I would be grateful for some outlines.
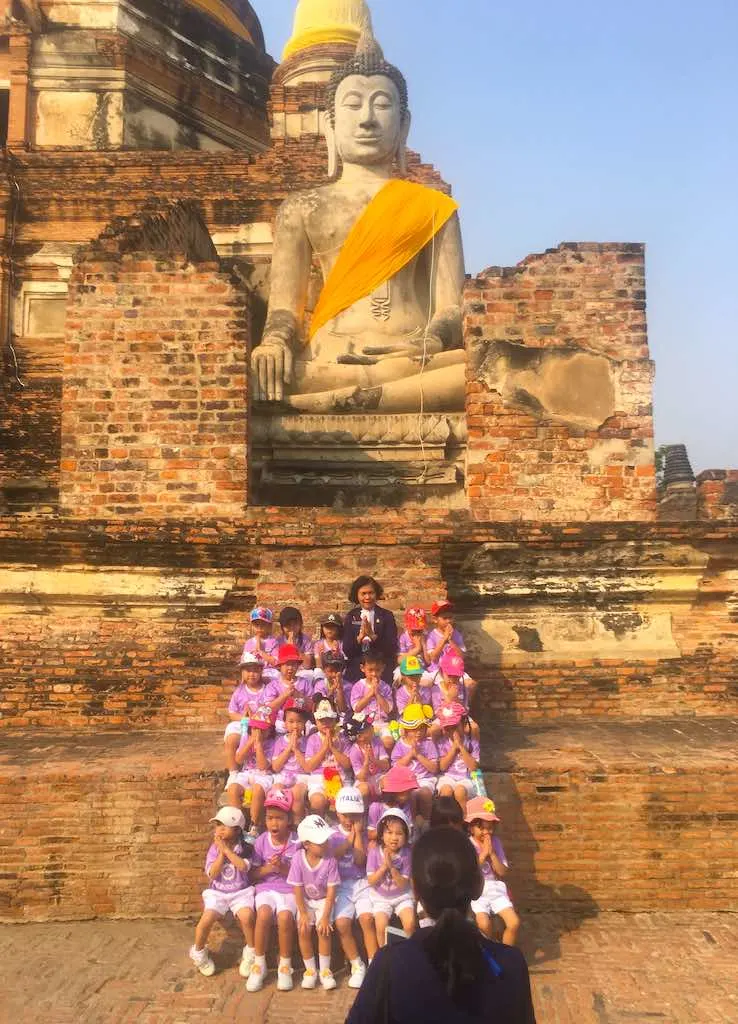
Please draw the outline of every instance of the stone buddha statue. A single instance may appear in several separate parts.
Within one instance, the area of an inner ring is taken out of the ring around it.
[[[332,75],[324,127],[328,147],[330,183],[287,198],[276,221],[269,308],[262,342],[251,356],[254,399],[304,413],[452,411],[463,409],[465,365],[461,324],[461,295],[464,277],[463,251],[456,204],[445,194],[404,180],[406,143],[410,126],[407,85],[400,70],[386,62],[367,19],[354,57]],[[308,328],[307,309],[311,269],[317,262],[324,284]]]

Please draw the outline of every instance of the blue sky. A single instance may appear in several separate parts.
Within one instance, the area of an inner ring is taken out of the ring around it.
[[[569,241],[642,241],[647,244],[650,345],[657,369],[655,404],[657,443],[686,442],[695,469],[738,467],[738,3],[734,0],[703,0],[698,4],[668,0],[556,0],[530,0],[524,5],[485,0],[370,0],[376,31],[389,59],[400,66],[409,80],[413,118],[410,145],[440,169],[461,204],[468,272],[474,273],[489,265],[516,263],[526,255]],[[278,59],[290,32],[296,0],[251,0],[263,24],[270,52]]]

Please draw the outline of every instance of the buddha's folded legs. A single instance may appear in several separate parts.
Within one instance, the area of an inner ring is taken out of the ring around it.
[[[292,395],[287,401],[290,407],[300,412],[316,414],[374,412],[391,414],[423,411],[428,412],[451,412],[463,410],[465,399],[465,370],[464,353],[460,351],[453,353],[445,353],[433,360],[434,366],[421,373],[417,372],[400,380],[392,380],[367,386],[346,386],[315,393]],[[437,367],[436,359],[445,364]]]

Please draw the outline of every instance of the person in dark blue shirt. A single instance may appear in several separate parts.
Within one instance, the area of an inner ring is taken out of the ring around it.
[[[475,852],[467,837],[452,827],[440,827],[423,835],[413,849],[412,880],[416,896],[435,925],[416,932],[411,938],[380,950],[372,963],[345,1024],[536,1024],[527,965],[519,950],[488,941],[467,918],[471,902],[481,896],[483,881]]]
[[[396,622],[393,613],[377,604],[383,597],[383,588],[377,580],[370,576],[359,576],[353,583],[349,592],[349,600],[354,606],[345,618],[342,645],[347,661],[344,677],[347,683],[356,683],[362,677],[361,664],[363,655],[370,652],[381,656],[384,663],[383,678],[388,685],[392,685],[398,646],[398,636]]]

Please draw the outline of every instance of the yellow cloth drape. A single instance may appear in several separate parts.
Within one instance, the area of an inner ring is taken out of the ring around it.
[[[283,61],[297,53],[316,45],[327,44],[346,44],[356,46],[360,36],[360,29],[339,25],[330,25],[306,31],[289,40],[283,51]]]
[[[434,189],[395,178],[388,182],[373,199],[353,226],[325,283],[313,315],[310,331],[311,339],[320,328],[394,276],[420,252],[458,209],[458,205],[453,199]]]
[[[254,43],[252,36],[236,14],[223,0],[185,0],[189,5],[199,9],[221,23],[233,33],[248,42]]]

